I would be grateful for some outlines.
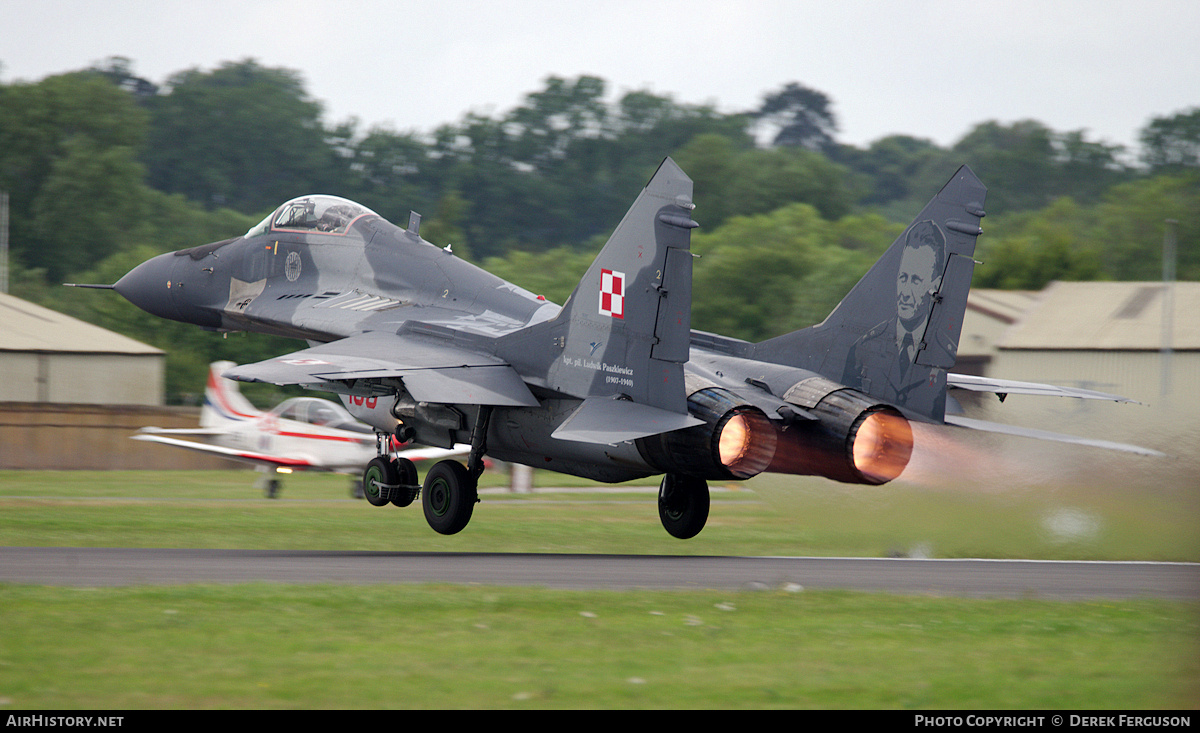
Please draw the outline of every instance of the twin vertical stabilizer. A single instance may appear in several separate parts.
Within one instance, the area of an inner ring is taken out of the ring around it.
[[[545,387],[586,401],[555,433],[555,437],[593,442],[613,442],[684,427],[698,422],[688,416],[684,383],[684,365],[689,358],[692,263],[689,232],[698,225],[691,217],[693,183],[669,157],[661,165],[633,204],[555,319],[529,328],[505,338],[498,351],[524,374],[545,373]],[[546,342],[552,346],[552,358],[537,366],[528,362],[541,356]]]
[[[987,190],[969,168],[963,165],[841,302],[823,323],[756,344],[753,358],[803,368],[895,406],[912,416],[942,422],[945,411],[947,370],[954,365],[975,261],[973,257]]]

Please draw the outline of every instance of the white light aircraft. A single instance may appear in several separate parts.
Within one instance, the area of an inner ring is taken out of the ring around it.
[[[375,429],[354,419],[342,405],[321,398],[301,397],[288,399],[269,411],[260,411],[241,393],[237,382],[221,377],[222,373],[236,366],[233,362],[223,361],[211,363],[198,429],[142,428],[132,439],[164,444],[210,454],[253,465],[268,474],[261,483],[267,496],[275,499],[281,487],[277,475],[300,471],[321,471],[352,475],[352,495],[364,497],[360,480],[365,466],[380,453]],[[466,455],[470,447],[399,449],[394,442],[388,452],[395,457],[409,462]],[[367,491],[365,497],[379,506],[378,492]],[[410,503],[416,492],[398,492]],[[393,498],[392,503],[405,500]]]

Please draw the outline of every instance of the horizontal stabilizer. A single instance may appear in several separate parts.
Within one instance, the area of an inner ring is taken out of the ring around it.
[[[958,416],[947,415],[944,421],[948,424],[970,429],[1002,434],[1095,447],[1132,453],[1146,456],[1163,457],[1166,455],[1158,451],[1133,445],[1080,437],[1040,430],[1024,428]]]
[[[702,421],[685,413],[678,413],[627,400],[614,399],[605,397],[587,398],[551,435],[556,439],[609,445],[702,424]]]
[[[1006,380],[951,373],[947,375],[947,387],[973,391],[989,392],[1004,395],[1013,394],[1068,397],[1087,399],[1107,400],[1138,404],[1133,400],[1121,396],[1089,390],[1013,380]]]

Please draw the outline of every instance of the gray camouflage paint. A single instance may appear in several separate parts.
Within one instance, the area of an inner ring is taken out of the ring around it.
[[[668,157],[653,176],[562,308],[480,269],[419,237],[415,224],[405,230],[354,204],[324,197],[302,197],[278,209],[276,223],[305,203],[354,207],[333,232],[271,224],[271,218],[239,238],[156,257],[138,266],[114,286],[123,296],[150,313],[219,330],[247,330],[305,339],[311,348],[233,370],[225,375],[240,380],[302,385],[338,393],[356,417],[390,433],[402,423],[419,443],[444,446],[467,441],[482,405],[492,408],[486,451],[493,457],[614,482],[661,472],[637,445],[641,438],[699,425],[702,421],[689,413],[689,395],[716,387],[762,412],[780,426],[819,419],[810,409],[831,393],[850,387],[921,420],[943,421],[947,369],[953,362],[969,285],[985,189],[964,166],[915,220],[931,222],[945,236],[945,268],[932,292],[924,337],[905,377],[922,389],[902,389],[870,376],[866,364],[884,359],[882,350],[856,357],[863,337],[897,316],[896,282],[906,234],[900,237],[823,324],[757,344],[690,330],[692,182]]]

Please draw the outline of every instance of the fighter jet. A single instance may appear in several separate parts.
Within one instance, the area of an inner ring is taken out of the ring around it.
[[[299,397],[288,399],[269,411],[258,410],[240,391],[237,383],[220,375],[237,365],[229,360],[211,363],[198,428],[167,429],[155,427],[143,427],[132,439],[178,447],[252,465],[267,474],[259,484],[268,498],[276,498],[281,488],[280,480],[273,474],[286,474],[295,471],[317,471],[339,473],[353,476],[351,495],[379,502],[378,494],[366,495],[359,480],[366,465],[379,454],[378,437],[371,427],[354,419],[340,404],[314,397]],[[393,442],[389,455],[394,459],[417,461],[466,455],[468,446],[459,445],[455,449],[425,448],[402,449]],[[413,496],[405,496],[410,504]]]
[[[764,472],[816,475],[847,483],[880,484],[899,477],[913,452],[912,421],[1008,430],[947,415],[948,389],[1122,400],[1118,395],[952,374],[984,210],[985,188],[969,168],[961,167],[828,317],[821,324],[756,343],[691,329],[693,183],[669,157],[661,164],[561,307],[483,270],[420,237],[418,214],[402,229],[355,202],[327,195],[307,195],[288,201],[242,236],[158,256],[139,265],[110,287],[148,313],[218,331],[245,330],[304,339],[310,348],[224,372],[230,379],[294,385],[336,393],[350,412],[382,435],[436,447],[471,446],[466,464],[448,459],[432,466],[420,487],[414,465],[380,450],[364,471],[364,484],[383,498],[420,492],[425,518],[436,532],[452,535],[467,526],[478,500],[477,481],[486,456],[610,483],[662,474],[657,505],[664,529],[676,538],[693,538],[704,527],[710,508],[707,481],[743,480]],[[1088,442],[1042,432],[1037,437]]]

